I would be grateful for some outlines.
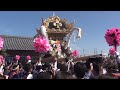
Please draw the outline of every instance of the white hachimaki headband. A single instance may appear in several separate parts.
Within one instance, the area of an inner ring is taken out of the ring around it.
[[[115,52],[117,53],[115,54],[119,56],[119,52]]]
[[[15,69],[11,69],[13,70],[17,70],[19,68],[19,64]]]

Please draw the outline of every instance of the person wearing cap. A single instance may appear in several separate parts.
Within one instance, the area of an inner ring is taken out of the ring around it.
[[[37,66],[42,66],[41,60],[43,59],[40,57],[39,58],[37,64],[36,62]]]
[[[8,79],[10,72],[10,68],[11,64],[9,64],[5,66],[5,69],[3,75],[4,73],[5,79]]]
[[[116,58],[118,63],[120,63],[120,59],[119,52],[116,52],[115,55]]]
[[[14,65],[10,74],[10,75],[9,79],[20,79],[19,74],[19,65]]]
[[[3,56],[1,54],[0,56],[0,75],[3,75],[4,71],[4,61],[5,61]]]
[[[119,52],[117,52],[115,53],[116,59],[118,66],[119,72],[120,70],[120,57]]]

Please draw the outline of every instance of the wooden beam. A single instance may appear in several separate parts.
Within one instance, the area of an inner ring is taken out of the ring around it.
[[[41,63],[42,62],[43,63],[47,62],[52,63],[50,62],[55,62],[55,61],[54,57],[51,57],[47,58],[42,59]],[[80,60],[84,61],[88,60],[90,56],[85,56],[87,57],[80,57],[73,60],[73,62],[82,61]],[[60,62],[65,61],[65,58],[61,58],[56,61]]]
[[[43,58],[41,62],[43,63],[47,62],[52,63],[50,62],[55,62],[55,57],[53,56],[54,57]],[[58,62],[61,62],[65,60],[65,58],[62,58],[58,59]]]

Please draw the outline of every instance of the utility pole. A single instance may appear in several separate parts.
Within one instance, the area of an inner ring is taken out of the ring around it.
[[[101,51],[101,55],[103,53],[102,49]]]
[[[98,54],[97,53],[97,51],[95,47],[94,49],[94,55]]]
[[[97,48],[95,48],[95,55],[97,55]]]
[[[94,49],[94,55],[98,54],[97,53],[97,49],[95,47]]]
[[[94,56],[95,54],[95,47],[94,49]]]
[[[85,52],[84,54],[85,50],[83,48],[83,54],[85,57]]]

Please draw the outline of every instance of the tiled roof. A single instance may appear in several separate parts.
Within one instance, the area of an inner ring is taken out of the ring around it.
[[[34,50],[33,43],[33,37],[28,37],[16,36],[2,35],[0,35],[0,38],[1,36],[4,40],[3,50]]]

